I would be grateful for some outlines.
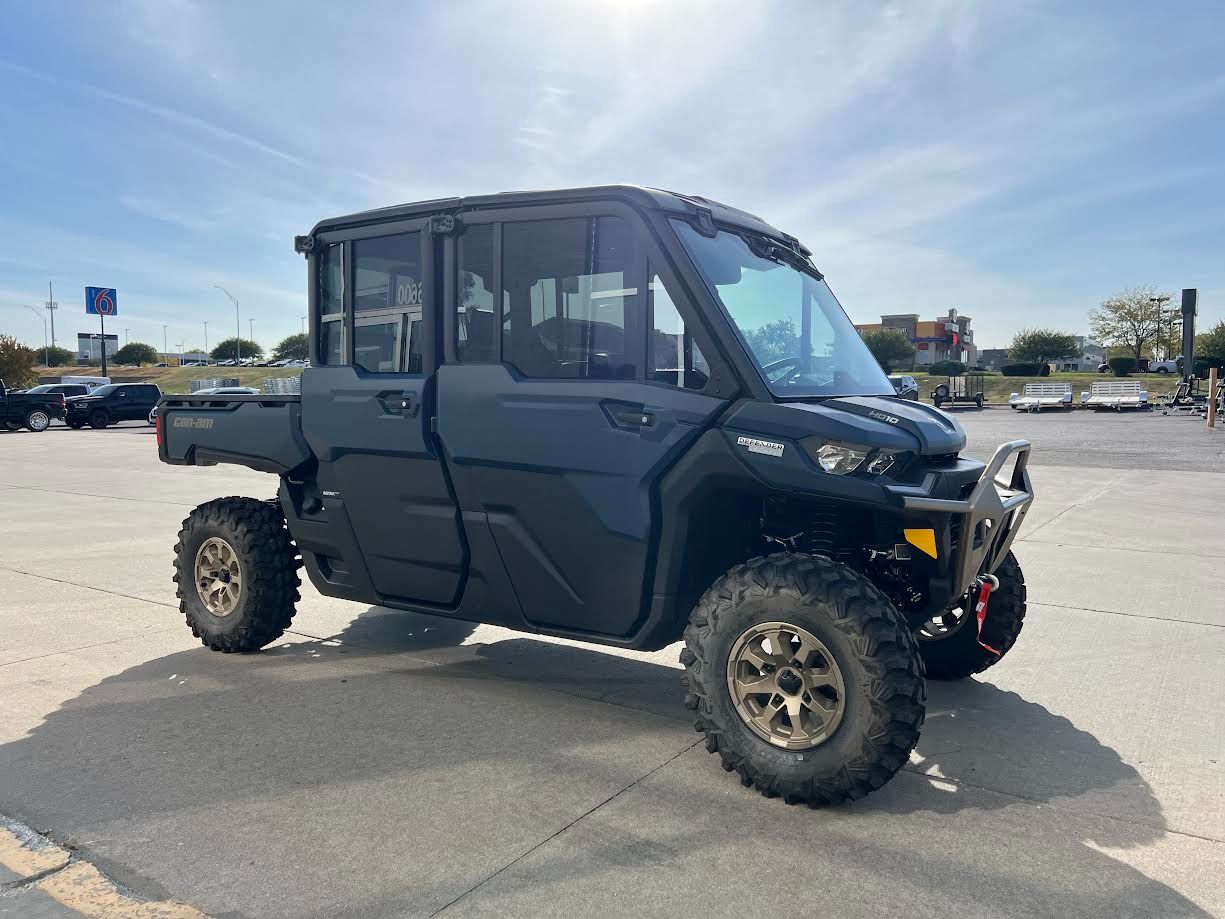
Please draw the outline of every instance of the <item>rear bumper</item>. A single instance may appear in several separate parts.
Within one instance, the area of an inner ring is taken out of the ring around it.
[[[945,499],[905,492],[911,489],[894,489],[901,493],[904,509],[909,512],[946,515],[957,522],[959,534],[948,567],[948,575],[953,596],[963,594],[980,575],[992,573],[1009,551],[1034,496],[1027,470],[1027,461],[1031,446],[1026,440],[1016,440],[1001,445],[985,468],[969,495],[963,499]],[[1008,478],[1001,478],[1007,463],[1016,458]]]

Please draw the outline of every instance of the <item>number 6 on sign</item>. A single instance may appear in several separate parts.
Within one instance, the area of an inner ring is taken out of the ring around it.
[[[117,294],[115,289],[108,288],[86,287],[86,313],[104,316],[111,315],[117,315]]]

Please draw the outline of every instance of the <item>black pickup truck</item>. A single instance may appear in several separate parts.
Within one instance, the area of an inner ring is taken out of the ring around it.
[[[32,393],[7,391],[3,381],[0,381],[0,424],[12,432],[24,427],[33,432],[42,432],[48,428],[52,419],[63,419],[65,415],[65,396],[61,393]]]
[[[641,650],[683,641],[685,703],[723,767],[769,795],[816,805],[856,799],[879,787],[906,763],[924,718],[925,678],[962,679],[992,666],[1014,646],[1025,616],[1025,580],[1010,547],[1032,498],[1025,440],[1003,444],[988,464],[962,456],[966,434],[952,416],[897,395],[799,241],[749,214],[708,200],[648,189],[611,187],[428,201],[323,221],[295,244],[308,263],[311,366],[302,373],[300,396],[213,394],[162,398],[157,418],[160,459],[178,465],[240,464],[280,476],[276,500],[222,497],[192,511],[179,533],[174,570],[181,610],[197,638],[217,652],[253,652],[282,636],[293,618],[301,566],[324,596]]]

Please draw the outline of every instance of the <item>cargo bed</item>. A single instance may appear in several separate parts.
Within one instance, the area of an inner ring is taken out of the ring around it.
[[[313,455],[302,434],[300,395],[220,394],[165,396],[157,405],[158,448],[161,460],[170,464],[207,466],[222,463],[238,464],[263,472],[285,474],[310,461]]]

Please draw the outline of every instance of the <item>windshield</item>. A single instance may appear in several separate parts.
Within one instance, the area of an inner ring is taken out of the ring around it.
[[[50,392],[52,388],[52,384],[42,384],[34,387],[26,391],[29,394],[38,394]]]
[[[895,395],[893,388],[826,283],[797,264],[799,258],[772,253],[770,241],[721,230],[715,237],[704,236],[685,221],[673,220],[677,233],[724,307],[774,395],[783,398],[825,397],[851,395]]]

